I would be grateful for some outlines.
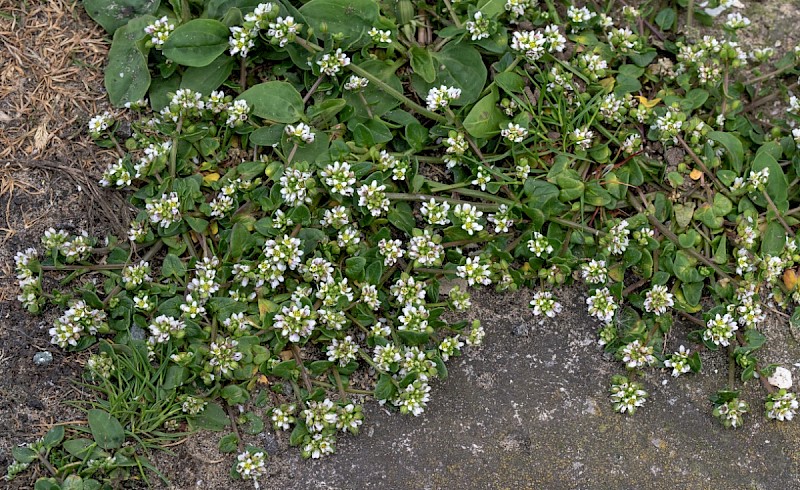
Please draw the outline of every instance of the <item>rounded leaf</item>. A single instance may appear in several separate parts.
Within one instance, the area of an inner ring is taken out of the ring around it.
[[[195,19],[177,27],[170,35],[164,44],[162,52],[168,58],[179,64],[191,67],[203,67],[209,65],[223,53],[228,47],[229,29],[219,21],[211,19]]]
[[[240,95],[236,100],[245,100],[252,110],[252,114],[270,121],[282,123],[294,123],[302,117],[304,110],[304,102],[298,91],[290,83],[279,81],[272,81],[255,85]]]

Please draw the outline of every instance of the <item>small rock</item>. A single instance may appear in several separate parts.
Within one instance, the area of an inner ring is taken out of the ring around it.
[[[48,351],[44,351],[38,353],[33,356],[33,361],[35,365],[39,366],[43,366],[49,364],[53,361],[53,355]]]
[[[280,450],[280,445],[277,439],[272,431],[267,430],[262,433],[263,440],[263,446],[269,455],[273,455],[277,454]]]
[[[512,335],[522,337],[527,337],[529,334],[529,330],[530,330],[529,326],[525,323],[522,323],[512,328]]]
[[[783,367],[777,367],[772,375],[768,379],[769,383],[774,386],[780,389],[790,389],[792,386],[792,376],[791,372],[787,369]]]
[[[138,326],[134,325],[130,327],[130,336],[132,340],[145,340],[146,338],[146,334],[145,330]]]

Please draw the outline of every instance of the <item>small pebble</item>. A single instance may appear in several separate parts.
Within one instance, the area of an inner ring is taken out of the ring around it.
[[[130,335],[132,340],[145,340],[146,338],[146,334],[145,330],[140,327],[133,325],[130,329]]]
[[[33,356],[33,361],[35,365],[39,366],[43,366],[51,363],[53,359],[53,355],[48,351],[44,351],[38,353]]]
[[[516,326],[512,328],[512,335],[520,337],[527,337],[529,334],[529,326],[525,323],[521,323]]]

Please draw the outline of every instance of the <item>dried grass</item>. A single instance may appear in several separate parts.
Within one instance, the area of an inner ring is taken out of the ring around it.
[[[0,0],[0,41],[3,45],[0,51],[0,158],[19,158],[23,156],[45,158],[63,154],[63,145],[68,144],[88,148],[91,142],[74,123],[85,123],[90,116],[106,108],[102,84],[102,69],[109,45],[104,38],[104,32],[86,16],[79,3],[57,0],[21,2],[17,0]]]

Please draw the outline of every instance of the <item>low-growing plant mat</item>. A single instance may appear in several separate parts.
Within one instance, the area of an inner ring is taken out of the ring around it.
[[[288,435],[268,430],[244,440],[269,452],[269,475],[260,485],[267,489],[307,488],[550,488],[793,488],[800,484],[800,430],[796,424],[769,424],[755,408],[742,429],[727,432],[709,415],[708,394],[725,386],[727,367],[722,356],[703,352],[703,372],[689,381],[682,379],[660,385],[664,373],[648,372],[642,380],[650,389],[649,403],[633,419],[617,415],[608,403],[608,377],[623,370],[619,363],[605,358],[596,344],[596,327],[586,314],[582,288],[558,291],[565,310],[557,320],[535,323],[527,306],[529,290],[506,295],[483,291],[473,295],[474,310],[489,331],[483,350],[451,363],[451,377],[433,387],[433,400],[423,417],[414,419],[389,414],[374,403],[367,404],[364,436],[341,439],[335,456],[319,461],[304,461],[288,444]],[[101,31],[85,16],[80,5],[57,1],[20,3],[0,0],[0,36],[5,48],[0,54],[0,179],[0,262],[3,276],[0,285],[0,451],[0,467],[11,463],[9,448],[43,435],[52,424],[74,421],[81,413],[60,403],[88,396],[72,383],[81,373],[84,356],[64,353],[50,345],[47,330],[59,312],[50,310],[31,318],[16,302],[12,255],[36,244],[45,228],[86,229],[98,236],[116,227],[112,216],[98,207],[119,195],[91,187],[115,153],[96,149],[84,133],[87,119],[105,109],[101,69],[107,46]],[[190,489],[253,488],[250,482],[232,482],[229,475],[234,456],[218,454],[217,445],[221,433],[199,433],[171,448],[175,455],[153,454],[153,462],[173,482],[161,488]],[[782,317],[770,311],[762,332],[769,338],[761,358],[789,367],[800,359],[800,349]],[[775,1],[759,7],[791,19],[800,20],[797,9],[785,11],[785,2]],[[56,357],[49,365],[35,366],[32,355],[47,349]],[[30,488],[38,473],[6,483],[10,488]],[[743,398],[760,399],[760,387],[751,381],[743,390]],[[672,335],[686,335],[691,328],[677,326]],[[119,199],[116,210],[121,214],[127,205]]]

